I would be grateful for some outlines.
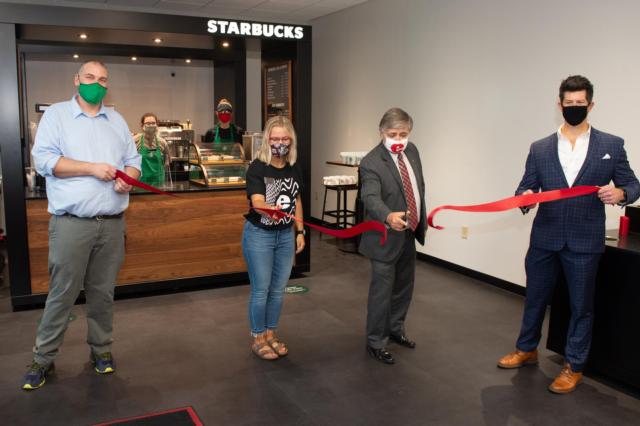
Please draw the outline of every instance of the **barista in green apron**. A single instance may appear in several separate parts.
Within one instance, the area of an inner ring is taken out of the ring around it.
[[[226,154],[243,154],[242,145],[242,129],[231,122],[233,110],[231,103],[226,99],[221,99],[216,108],[216,115],[218,122],[214,128],[208,130],[205,135],[204,142],[218,144],[219,151]]]
[[[155,186],[163,184],[165,179],[165,165],[168,159],[167,146],[166,142],[161,138],[157,136],[157,119],[155,115],[151,113],[145,113],[141,120],[143,132],[134,137],[138,151],[141,155],[142,159],[140,181]]]

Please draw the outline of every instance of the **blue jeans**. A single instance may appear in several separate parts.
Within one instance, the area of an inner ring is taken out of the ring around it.
[[[249,318],[253,337],[270,329],[276,329],[278,324],[283,301],[284,291],[291,273],[295,251],[295,237],[293,227],[282,230],[269,230],[258,227],[246,220],[244,227],[242,243],[243,253],[248,269],[250,285]]]

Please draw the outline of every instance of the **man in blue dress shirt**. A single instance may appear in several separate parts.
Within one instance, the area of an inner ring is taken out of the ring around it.
[[[47,374],[53,371],[53,362],[62,343],[70,312],[81,290],[85,291],[88,328],[87,342],[91,348],[90,357],[96,371],[102,374],[115,372],[115,365],[111,352],[113,313],[112,309],[115,282],[124,257],[125,210],[128,206],[130,186],[116,176],[116,170],[122,170],[133,178],[139,178],[141,159],[125,121],[116,111],[101,104],[108,87],[108,73],[105,65],[97,61],[88,61],[83,64],[73,80],[78,92],[71,100],[50,106],[41,119],[32,153],[37,172],[46,178],[48,210],[51,215],[49,226],[49,263],[50,284],[46,304],[35,342],[33,362],[24,378],[23,389],[36,389],[44,385]]]

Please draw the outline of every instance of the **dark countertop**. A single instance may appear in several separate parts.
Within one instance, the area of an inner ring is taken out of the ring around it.
[[[637,254],[640,254],[640,234],[636,233],[631,233],[625,237],[618,237],[618,230],[608,230],[606,233],[607,237],[606,244],[607,249],[611,248],[615,250],[621,250],[630,251]],[[611,237],[616,239],[614,240],[608,239]]]
[[[198,192],[202,192],[223,191],[245,189],[245,184],[231,186],[217,187],[206,187],[192,183],[188,181],[179,181],[172,184],[167,184],[159,186],[157,188],[166,192],[175,193]],[[46,191],[25,189],[25,199],[29,200],[42,199],[46,199]],[[154,193],[138,188],[134,188],[131,192],[132,195],[148,195]]]

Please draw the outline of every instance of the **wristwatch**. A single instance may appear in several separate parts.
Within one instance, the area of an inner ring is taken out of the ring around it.
[[[306,230],[304,229],[300,230],[296,230],[296,235],[301,235],[306,236]]]
[[[620,188],[623,192],[623,196],[624,198],[619,202],[618,203],[619,206],[624,206],[626,204],[627,200],[627,193],[626,189],[622,188]]]

